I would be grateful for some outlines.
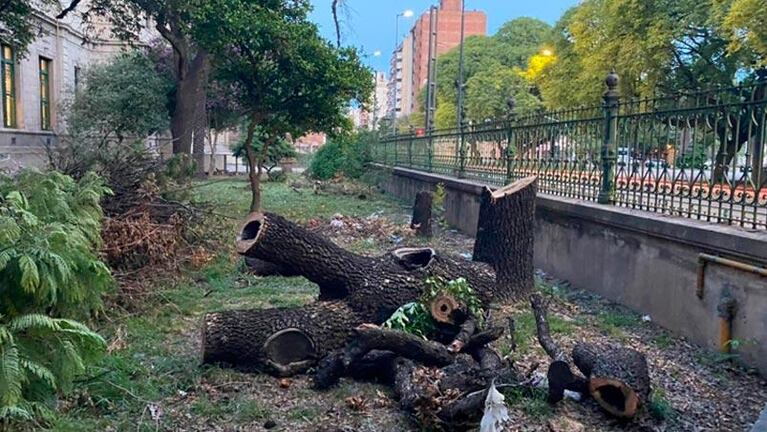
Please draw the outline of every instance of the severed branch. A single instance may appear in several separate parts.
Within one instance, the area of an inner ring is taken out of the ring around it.
[[[565,354],[552,338],[550,334],[550,330],[547,318],[547,307],[542,297],[538,294],[532,294],[530,298],[531,306],[534,313],[536,323],[537,337],[540,344],[546,352],[554,361],[563,360],[566,358]]]
[[[60,20],[64,18],[71,12],[75,10],[81,1],[82,0],[72,0],[68,6],[59,13],[56,17],[56,19]]]
[[[453,362],[453,357],[446,347],[439,343],[422,339],[414,335],[400,331],[387,329],[368,324],[363,324],[354,330],[353,337],[346,349],[343,360],[344,367],[348,369],[353,364],[372,350],[385,350],[393,352],[403,357],[411,359],[428,366],[446,366]]]

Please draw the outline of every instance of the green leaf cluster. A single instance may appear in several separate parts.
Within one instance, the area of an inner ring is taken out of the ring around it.
[[[310,173],[316,178],[327,181],[340,173],[349,178],[358,178],[363,175],[365,163],[369,161],[371,146],[376,143],[377,137],[376,133],[368,131],[359,131],[350,135],[333,138],[316,152],[311,161],[309,168]]]
[[[451,296],[461,303],[466,305],[469,313],[476,320],[479,327],[483,327],[485,314],[480,301],[476,293],[470,286],[467,280],[463,278],[448,281],[440,276],[425,279],[427,289],[418,301],[406,304],[397,309],[388,320],[383,323],[384,327],[402,331],[427,339],[436,329],[436,324],[431,315],[428,305],[438,296],[447,295]]]
[[[54,394],[70,390],[73,380],[105,347],[102,338],[77,321],[86,319],[101,308],[101,296],[112,284],[110,270],[98,258],[102,212],[99,201],[109,191],[98,176],[89,173],[76,182],[70,177],[54,172],[44,174],[34,171],[25,171],[16,178],[0,177],[0,419],[29,420],[48,413],[47,404]]]
[[[470,315],[474,317],[479,327],[483,327],[485,313],[480,300],[476,293],[465,278],[460,278],[448,281],[441,277],[437,276],[426,279],[427,289],[420,300],[424,304],[430,304],[437,296],[447,295],[452,297],[460,303],[465,304]]]

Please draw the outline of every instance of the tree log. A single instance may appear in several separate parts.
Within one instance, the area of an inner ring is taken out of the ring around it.
[[[498,284],[498,297],[509,300],[532,290],[534,283],[533,251],[534,246],[535,203],[537,188],[537,177],[526,177],[494,192],[485,187],[480,199],[480,209],[473,257],[474,261],[484,262],[492,265],[495,270]]]
[[[413,214],[410,227],[416,231],[417,235],[425,237],[432,237],[432,210],[433,194],[428,191],[422,191],[417,193],[413,210]]]
[[[373,350],[387,350],[427,366],[445,366],[453,362],[453,357],[446,347],[439,343],[422,339],[414,335],[402,331],[387,329],[369,325],[363,325],[354,329],[354,335],[345,352],[343,362],[346,369]]]
[[[272,276],[292,277],[301,276],[293,268],[280,266],[270,262],[257,258],[245,257],[245,261],[248,272],[254,275],[263,277]]]
[[[203,321],[202,340],[203,364],[224,364],[247,370],[268,372],[278,376],[288,376],[305,371],[330,351],[343,347],[347,342],[354,328],[363,322],[345,302],[317,302],[303,307],[219,312],[206,314]]]
[[[576,345],[573,350],[572,355],[575,364],[582,373],[589,378],[589,392],[602,408],[612,415],[623,418],[630,418],[634,417],[640,405],[646,402],[650,392],[650,379],[645,355],[635,350],[619,346],[608,346],[602,347],[582,343]]]
[[[403,248],[379,257],[365,257],[345,250],[316,234],[308,231],[275,214],[269,213],[252,213],[245,222],[238,236],[237,249],[240,254],[268,261],[282,267],[290,268],[320,286],[320,300],[345,299],[365,322],[381,324],[401,305],[414,301],[426,290],[425,278],[439,276],[447,280],[464,277],[486,305],[497,295],[492,268],[488,266],[442,255],[429,248]]]

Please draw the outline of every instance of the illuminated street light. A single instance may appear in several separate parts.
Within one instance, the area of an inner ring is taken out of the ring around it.
[[[402,12],[401,15],[406,18],[411,18],[414,14],[413,10],[412,10],[409,9]]]

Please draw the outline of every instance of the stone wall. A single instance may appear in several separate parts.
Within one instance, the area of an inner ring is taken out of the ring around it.
[[[703,346],[716,350],[719,345],[719,319],[717,307],[726,292],[737,301],[737,309],[733,325],[733,338],[741,342],[738,352],[746,363],[759,368],[763,374],[767,374],[767,278],[741,270],[713,263],[706,265],[704,275],[704,291],[702,299],[696,295],[700,254],[710,254],[757,266],[767,266],[767,232],[750,232],[742,229],[569,199],[539,195],[536,214],[536,238],[535,265],[548,273],[570,282],[573,286],[592,291],[650,317],[658,324]],[[439,182],[444,185],[446,193],[445,206],[447,221],[466,234],[475,235],[482,184],[404,169],[394,168],[382,182],[382,188],[404,200],[412,200],[419,190],[433,190]]]

